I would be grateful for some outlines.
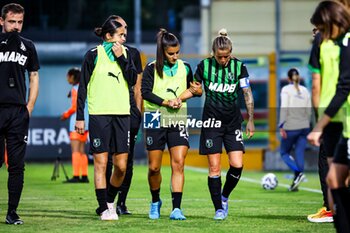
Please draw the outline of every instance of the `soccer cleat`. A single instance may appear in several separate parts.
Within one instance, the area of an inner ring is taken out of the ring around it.
[[[162,205],[162,201],[161,200],[157,201],[159,202],[151,203],[150,207],[149,216],[150,219],[159,219],[160,217],[160,209]]]
[[[113,213],[116,213],[116,210],[114,206],[114,203],[108,203],[107,201],[107,206],[109,210]]]
[[[307,218],[310,222],[319,223],[329,222],[333,222],[333,215],[331,211],[327,211],[326,207],[321,207],[316,214],[311,214],[307,216]]]
[[[226,201],[222,200],[222,206],[226,216],[228,215],[228,198]]]
[[[224,210],[222,209],[218,209],[215,214],[214,219],[215,220],[224,220],[227,216]]]
[[[114,220],[118,220],[118,215],[114,212],[109,209],[107,209],[101,213],[100,218],[101,220],[106,221]]]
[[[79,181],[81,183],[89,183],[89,180],[87,176],[83,176]]]
[[[292,184],[288,190],[291,191],[296,191],[296,190],[301,182],[305,179],[305,175],[303,173],[299,173],[298,176],[295,177]]]
[[[124,204],[123,206],[118,206],[116,207],[116,211],[118,215],[130,215],[132,214],[127,208]]]
[[[97,207],[95,211],[95,212],[99,217],[101,214],[100,207]]]
[[[186,220],[186,218],[183,214],[181,210],[179,208],[175,208],[171,213],[170,215],[170,219],[173,220]]]
[[[80,178],[75,176],[74,177],[65,181],[62,182],[64,183],[79,183],[80,182]]]
[[[17,211],[13,210],[8,214],[7,214],[5,222],[7,223],[5,224],[21,225],[24,223],[20,218],[16,212]]]

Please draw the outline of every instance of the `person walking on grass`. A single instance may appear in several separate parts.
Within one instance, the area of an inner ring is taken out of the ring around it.
[[[125,41],[125,27],[113,18],[108,18],[101,27],[95,29],[95,34],[103,40],[102,44],[90,50],[86,53],[82,67],[82,72],[78,92],[77,118],[75,128],[78,133],[85,134],[84,110],[86,98],[88,103],[89,121],[90,152],[94,157],[94,179],[96,196],[99,206],[96,211],[100,216],[101,220],[117,220],[118,216],[114,207],[114,199],[120,189],[125,176],[129,148],[130,136],[130,111],[129,88],[136,80],[137,74],[130,55],[129,51],[122,45]],[[114,169],[110,180],[110,184],[107,191],[106,176],[106,169],[108,158],[108,153],[112,153]]]
[[[24,180],[25,155],[28,138],[29,120],[32,114],[38,94],[39,88],[39,76],[38,71],[40,67],[36,50],[33,42],[19,35],[23,26],[25,10],[21,5],[15,3],[11,3],[2,7],[0,21],[2,27],[2,31],[0,35],[0,54],[2,58],[0,62],[0,85],[1,89],[0,94],[0,135],[1,153],[0,157],[3,157],[4,150],[6,146],[8,158],[8,207],[5,222],[13,225],[23,224],[23,221],[16,212],[19,204],[22,192]],[[27,71],[29,75],[29,86],[28,101],[27,97],[25,73]]]
[[[325,109],[328,105],[335,93],[339,74],[339,58],[340,48],[338,43],[331,39],[323,39],[321,33],[315,28],[316,32],[310,54],[309,64],[309,68],[312,73],[312,102],[317,118],[323,115]],[[319,149],[318,165],[320,182],[323,199],[323,206],[314,214],[307,215],[307,219],[311,222],[319,223],[322,222],[333,222],[333,215],[331,209],[333,209],[333,202],[331,194],[326,182],[326,177],[336,149],[337,144],[340,140],[343,128],[342,119],[344,112],[340,110],[332,119],[330,123],[325,128],[322,134],[322,140]],[[346,8],[350,10],[350,0],[338,0],[338,2],[342,3]]]
[[[131,58],[135,66],[137,73],[137,81],[130,86],[130,103],[131,107],[130,112],[130,147],[128,155],[127,165],[125,177],[119,192],[118,197],[116,204],[116,210],[118,215],[128,215],[132,213],[129,210],[126,205],[126,201],[128,193],[130,188],[133,175],[133,166],[134,160],[135,144],[137,140],[138,131],[140,127],[141,119],[142,102],[141,89],[142,69],[141,58],[139,51],[135,48],[124,44],[130,53]],[[113,163],[111,154],[109,154],[108,159],[108,163],[107,167],[106,176],[108,182],[112,173],[112,167]],[[109,17],[114,19],[123,25],[125,29],[125,38],[127,38],[127,25],[123,18],[117,15],[113,15]]]
[[[171,181],[172,211],[170,215],[170,220],[185,220],[186,218],[181,209],[184,181],[184,164],[189,145],[187,128],[182,122],[186,121],[186,112],[187,105],[186,100],[195,95],[201,95],[202,92],[200,83],[194,83],[193,78],[192,71],[189,64],[179,59],[180,43],[175,35],[162,28],[157,35],[157,51],[156,60],[148,64],[145,68],[142,80],[142,94],[144,101],[145,112],[153,112],[152,119],[157,120],[161,114],[162,119],[166,119],[166,123],[160,122],[159,128],[146,128],[146,145],[148,152],[148,180],[152,197],[149,214],[149,219],[159,219],[162,202],[160,198],[160,188],[162,179],[161,172],[162,158],[166,143],[170,153],[171,169],[172,167]]]
[[[331,193],[334,203],[332,211],[334,223],[337,232],[350,232],[350,194],[346,180],[349,176],[350,160],[349,149],[350,128],[349,130],[350,120],[349,114],[350,104],[349,100],[350,86],[350,68],[349,64],[350,56],[350,11],[342,4],[335,1],[322,1],[317,6],[312,16],[310,21],[317,29],[321,33],[323,40],[332,40],[339,44],[340,50],[338,54],[339,64],[339,75],[335,93],[333,97],[312,131],[307,137],[311,144],[320,146],[320,139],[325,128],[331,121],[332,118],[337,114],[339,110],[347,113],[343,118],[343,129],[342,136],[339,142],[327,175],[326,181]]]
[[[255,129],[254,122],[254,101],[248,77],[249,77],[245,64],[238,59],[232,56],[232,41],[227,35],[226,29],[222,29],[212,43],[212,50],[213,56],[203,60],[198,64],[195,76],[196,81],[203,83],[206,97],[204,106],[202,120],[204,121],[214,119],[220,121],[220,127],[210,127],[201,129],[199,154],[207,156],[209,169],[208,182],[208,187],[215,210],[214,220],[224,220],[228,215],[228,204],[229,196],[239,182],[243,168],[243,158],[244,148],[242,128],[243,117],[237,104],[238,94],[240,88],[243,92],[244,98],[247,110],[248,120],[246,128],[246,133],[249,140],[254,134]],[[225,183],[221,191],[221,161],[222,145],[224,145],[227,153],[230,167],[227,173]]]

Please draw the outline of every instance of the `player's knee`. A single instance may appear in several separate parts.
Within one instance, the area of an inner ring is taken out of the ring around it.
[[[219,166],[210,166],[209,169],[209,176],[220,176],[221,170]]]
[[[24,169],[25,171],[24,166],[25,168],[24,164],[25,163],[16,163],[18,164],[9,163],[8,166],[8,172],[12,174],[20,174],[24,173]]]
[[[160,167],[156,166],[153,166],[149,167],[149,175],[151,175],[151,176],[160,174]]]
[[[331,189],[335,189],[339,188],[339,185],[337,181],[336,177],[328,173],[328,174],[326,178],[326,182],[329,188]]]
[[[118,177],[124,177],[126,173],[126,167],[122,167],[118,166],[120,167],[114,167],[115,175]]]

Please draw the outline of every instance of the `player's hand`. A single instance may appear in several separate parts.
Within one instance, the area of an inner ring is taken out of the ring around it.
[[[189,88],[191,93],[194,95],[199,95],[201,94],[200,89],[201,91],[201,83],[199,82],[190,82],[190,88]]]
[[[34,107],[32,107],[28,105],[26,106],[29,114],[29,117],[31,117],[32,113]]]
[[[177,109],[181,107],[182,103],[181,99],[178,98],[174,99],[168,100],[168,107],[173,109]]]
[[[64,115],[65,114],[61,115],[60,120],[63,121],[67,119]]]
[[[307,139],[309,142],[311,144],[315,146],[320,146],[320,140],[322,133],[322,131],[316,130],[315,129],[307,135]]]
[[[246,128],[246,135],[248,138],[249,139],[253,137],[255,130],[255,128],[253,120],[248,120],[248,122]]]
[[[112,50],[115,56],[118,57],[122,56],[123,55],[122,46],[120,43],[116,42],[115,42],[112,47]]]
[[[75,131],[78,133],[83,135],[85,132],[85,122],[82,120],[78,121],[76,121],[75,126]]]
[[[287,134],[285,130],[282,128],[280,128],[280,134],[283,139],[286,139],[287,138]]]

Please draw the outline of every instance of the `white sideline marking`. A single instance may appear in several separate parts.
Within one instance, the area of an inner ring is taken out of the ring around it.
[[[190,169],[189,170],[198,172],[203,173],[208,173],[208,169],[194,167],[190,166],[186,166],[186,169]],[[246,181],[246,182],[255,183],[260,185],[260,180],[253,179],[251,178],[241,177],[240,181],[241,180]],[[320,190],[308,188],[302,187],[298,187],[300,191],[301,190],[307,191],[311,192],[318,193],[322,194],[322,191]],[[278,183],[278,185],[289,189],[290,185]],[[221,172],[221,176],[226,176],[226,172]]]

